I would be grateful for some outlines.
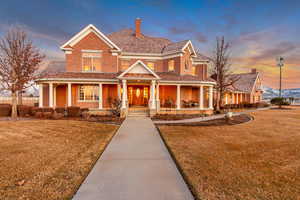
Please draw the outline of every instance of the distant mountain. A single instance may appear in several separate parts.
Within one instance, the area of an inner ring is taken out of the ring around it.
[[[264,92],[263,94],[263,98],[266,99],[270,99],[276,97],[278,97],[279,93],[279,90],[278,89],[274,89],[269,87],[263,86],[262,88]],[[293,97],[300,98],[300,88],[295,88],[291,89],[283,89],[282,92],[282,96],[285,97]]]

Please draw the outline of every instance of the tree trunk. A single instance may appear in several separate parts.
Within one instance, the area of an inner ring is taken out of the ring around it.
[[[217,94],[216,103],[216,111],[220,111],[220,98],[221,94],[220,96],[220,92],[221,91],[217,90]]]
[[[12,93],[12,109],[11,116],[14,121],[17,117],[17,95],[15,91],[13,92]]]
[[[19,91],[18,94],[18,105],[22,105],[22,93],[23,95],[22,91]]]

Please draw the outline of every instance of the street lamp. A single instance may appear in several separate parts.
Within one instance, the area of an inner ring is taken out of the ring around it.
[[[277,65],[280,69],[280,84],[279,93],[279,97],[283,96],[281,95],[282,85],[282,68],[284,65],[284,58],[280,56],[277,58]]]

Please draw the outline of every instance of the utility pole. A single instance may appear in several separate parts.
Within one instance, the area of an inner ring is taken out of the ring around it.
[[[282,68],[284,65],[284,58],[280,56],[280,57],[277,58],[277,64],[280,69],[280,81],[279,94],[280,99],[282,96]]]

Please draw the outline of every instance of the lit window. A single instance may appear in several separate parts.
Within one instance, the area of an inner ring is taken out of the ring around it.
[[[86,85],[81,85],[79,88],[79,100],[82,101],[95,101],[99,100],[99,88],[98,86]]]
[[[189,62],[186,58],[185,63],[185,69],[188,70],[189,68]]]
[[[154,62],[148,62],[147,65],[151,70],[154,70]]]
[[[82,71],[86,72],[90,72],[99,71],[101,70],[101,53],[97,52],[85,52],[83,53],[82,54]]]
[[[168,63],[168,71],[175,71],[174,60],[169,60]]]
[[[130,64],[130,61],[128,60],[121,60],[121,67],[120,67],[122,72],[123,71],[124,71],[129,68]]]
[[[195,77],[196,75],[196,67],[194,65],[192,68],[192,73]]]

